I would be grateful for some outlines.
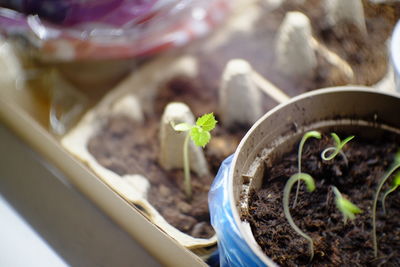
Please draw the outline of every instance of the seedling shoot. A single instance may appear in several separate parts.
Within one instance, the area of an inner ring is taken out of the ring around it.
[[[334,186],[333,187],[333,191],[335,195],[335,202],[337,207],[342,214],[343,216],[344,224],[348,223],[347,222],[347,219],[354,220],[356,214],[362,213],[362,210],[350,201],[342,196],[342,195],[338,189]]]
[[[293,186],[296,182],[300,182],[302,180],[306,183],[307,189],[310,193],[311,192],[315,190],[315,183],[313,179],[309,174],[303,173],[297,173],[293,175],[292,175],[286,183],[284,189],[283,201],[284,213],[286,218],[290,225],[295,231],[309,242],[310,260],[310,261],[313,259],[314,255],[314,247],[312,238],[302,231],[294,222],[290,213],[289,206],[289,198],[290,192]]]
[[[376,212],[379,195],[383,186],[388,179],[394,172],[400,168],[400,163],[396,163],[383,177],[380,182],[376,191],[373,204],[372,215],[372,224],[373,228],[372,233],[373,241],[374,255],[376,259],[378,252],[378,248],[376,232]]]
[[[309,242],[310,262],[314,256],[314,246],[312,238],[301,230],[294,222],[289,209],[289,195],[294,184],[297,183],[297,188],[293,206],[293,209],[296,205],[299,191],[300,182],[303,181],[306,183],[307,189],[310,193],[315,190],[315,183],[313,178],[308,174],[301,171],[301,158],[304,145],[307,139],[313,137],[321,140],[321,134],[316,131],[310,131],[305,133],[299,144],[298,155],[298,172],[290,177],[286,183],[283,194],[283,205],[285,217],[292,228],[301,236]],[[388,179],[400,169],[400,151],[396,154],[394,162],[389,170],[379,182],[374,198],[372,210],[372,232],[374,255],[376,259],[378,252],[378,248],[376,232],[376,215],[377,203],[383,186]],[[343,216],[343,220],[346,225],[348,220],[354,220],[356,215],[363,212],[360,208],[344,197],[334,185],[332,189],[335,195],[335,202],[336,206]],[[340,154],[347,165],[349,164],[346,156],[342,150],[347,143],[355,137],[353,136],[349,136],[342,141],[336,133],[330,133],[335,142],[335,146],[329,147],[323,150],[321,154],[321,158],[326,161],[331,160]],[[384,193],[381,201],[384,213],[386,214],[385,203],[386,198],[400,186],[400,171],[394,177],[391,187]]]
[[[398,173],[393,180],[392,186],[385,192],[382,198],[382,203],[383,213],[386,214],[385,199],[386,201],[387,196],[396,190],[400,185],[400,173]]]
[[[321,134],[317,131],[309,131],[304,134],[301,140],[299,145],[298,156],[298,173],[301,173],[301,161],[302,151],[306,140],[312,137],[317,139],[321,139]],[[295,208],[297,203],[298,193],[299,195],[300,184],[301,183],[297,182],[297,186],[296,193],[293,205],[293,208]]]
[[[185,138],[183,146],[184,180],[184,187],[185,193],[188,199],[191,199],[192,195],[191,177],[190,172],[189,149],[189,140],[191,139],[195,145],[204,148],[209,142],[211,138],[210,131],[214,129],[217,123],[213,113],[208,113],[198,118],[195,125],[191,125],[187,123],[180,123],[175,125],[172,121],[171,125],[175,131],[182,132],[188,132]]]
[[[396,190],[400,185],[400,172],[398,172],[393,180],[392,185],[384,194],[382,198],[382,206],[384,214],[386,214],[385,199],[386,201],[387,196]],[[396,164],[400,163],[400,151],[398,151],[395,156],[393,166]]]
[[[354,136],[350,136],[346,138],[342,141],[336,133],[331,133],[331,135],[335,142],[335,146],[333,147],[329,147],[322,151],[321,156],[322,159],[326,161],[331,160],[337,156],[340,153],[343,158],[344,162],[345,160],[346,165],[348,165],[348,161],[347,158],[342,150],[342,149],[346,143],[347,143],[354,138]],[[327,155],[330,151],[332,153],[328,155]]]
[[[289,195],[294,184],[297,183],[297,188],[293,208],[295,207],[299,191],[300,182],[303,181],[306,183],[307,189],[310,193],[315,190],[315,183],[313,178],[308,174],[301,171],[301,158],[304,145],[307,139],[313,137],[317,139],[321,139],[321,134],[317,131],[310,131],[304,134],[299,144],[298,155],[298,172],[289,178],[284,188],[283,203],[284,213],[287,220],[291,227],[301,236],[309,242],[310,262],[314,256],[314,247],[312,238],[302,231],[294,222],[291,216],[289,208]],[[333,191],[336,197],[335,200],[336,206],[343,215],[344,219],[344,223],[346,223],[348,219],[353,220],[356,214],[361,213],[362,210],[345,198],[344,198],[336,187],[333,187]],[[341,141],[339,137],[334,133],[331,134],[337,146],[333,147],[329,147],[322,152],[321,157],[325,160],[330,160],[340,153],[342,154],[343,158],[347,161],[343,152],[342,151],[343,146],[352,139],[355,137],[353,136],[347,137],[345,140]],[[328,157],[326,154],[332,151],[333,151]]]

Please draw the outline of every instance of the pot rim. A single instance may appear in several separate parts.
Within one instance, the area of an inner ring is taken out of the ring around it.
[[[395,92],[385,92],[365,86],[353,86],[343,86],[323,88],[301,94],[284,103],[280,104],[266,113],[258,120],[253,125],[242,139],[239,144],[234,154],[228,178],[228,195],[233,216],[234,222],[239,226],[240,226],[241,222],[238,210],[234,199],[233,180],[234,171],[237,164],[239,154],[247,140],[251,137],[253,133],[259,126],[262,122],[272,115],[285,107],[294,103],[300,100],[320,95],[344,92],[362,92],[379,94],[399,98],[399,94]],[[249,240],[247,235],[242,227],[237,227],[240,233],[240,234],[251,249],[262,261],[270,266],[277,266],[274,262],[264,254],[258,244]],[[400,35],[400,25],[397,29]]]

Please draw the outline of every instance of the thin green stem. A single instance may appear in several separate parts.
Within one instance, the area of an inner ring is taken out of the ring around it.
[[[347,167],[348,165],[348,161],[347,157],[343,151],[342,150],[338,150],[337,147],[329,147],[325,149],[324,149],[321,154],[321,158],[326,161],[331,160],[337,156],[339,154],[341,155]],[[328,156],[326,156],[327,153],[331,151],[334,151]]]
[[[306,133],[305,133],[302,138],[299,144],[298,157],[298,173],[301,173],[301,159],[303,148],[305,143],[308,138],[313,137],[317,139],[319,139],[321,138],[321,134],[317,131],[310,131]],[[295,208],[297,204],[297,201],[300,188],[300,184],[298,181],[297,185],[295,197],[293,204],[293,208]]]
[[[372,234],[373,242],[374,256],[376,259],[378,252],[378,248],[376,232],[376,214],[377,204],[380,192],[384,184],[391,175],[400,167],[400,163],[398,163],[388,172],[385,175],[381,180],[376,191],[373,204],[372,215],[372,223],[373,227]]]
[[[392,186],[389,190],[388,189],[385,193],[382,198],[381,202],[382,204],[383,212],[386,216],[386,212],[385,201],[387,196],[391,193],[396,190],[398,186],[397,185],[393,187]]]
[[[306,135],[304,135],[299,145],[298,156],[298,173],[301,173],[301,159],[303,147],[305,142],[307,138],[306,137],[305,139]],[[297,201],[300,188],[300,183],[298,180],[297,185],[296,192],[293,204],[293,206],[291,207],[295,208],[297,204]]]
[[[187,134],[184,141],[183,150],[183,154],[184,174],[184,187],[185,193],[188,199],[191,199],[192,195],[191,179],[190,170],[189,150],[189,144],[190,136],[188,132]]]
[[[321,158],[326,161],[331,160],[336,157],[336,156],[339,152],[338,148],[336,147],[327,147],[329,148],[324,149],[321,154]],[[332,151],[333,149],[333,151],[328,157],[327,154],[328,152]]]
[[[294,222],[289,209],[289,200],[290,192],[294,184],[294,183],[299,182],[302,180],[306,183],[308,191],[312,192],[315,188],[315,184],[313,179],[309,174],[303,173],[298,173],[293,175],[292,175],[286,183],[284,189],[283,204],[285,217],[290,225],[295,231],[309,242],[310,258],[310,262],[313,258],[314,254],[314,249],[313,242],[312,238],[302,231]]]

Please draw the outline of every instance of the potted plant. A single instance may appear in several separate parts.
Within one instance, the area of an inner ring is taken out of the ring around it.
[[[221,262],[239,266],[250,265],[302,265],[369,264],[373,265],[385,261],[396,265],[396,256],[389,255],[397,250],[389,251],[396,243],[387,236],[396,236],[398,225],[388,216],[384,216],[379,202],[375,217],[373,214],[382,185],[388,186],[391,176],[383,177],[390,169],[399,145],[399,135],[400,119],[395,115],[400,99],[398,95],[379,92],[366,88],[347,87],[324,89],[301,95],[270,111],[255,124],[241,142],[233,158],[228,159],[223,165],[210,192],[209,198],[212,223],[217,233],[220,243]],[[304,145],[300,171],[314,177],[316,186],[315,193],[307,193],[303,184],[296,209],[292,207],[295,196],[295,189],[290,194],[290,204],[289,208],[299,229],[311,237],[314,256],[310,262],[311,255],[308,241],[292,229],[284,216],[283,193],[285,184],[289,177],[298,173],[298,145],[302,136],[311,129],[322,133],[322,140],[314,139],[308,140]],[[330,136],[331,131],[339,134],[342,139],[347,136],[355,135],[354,139],[337,150],[339,154],[332,162],[322,163],[321,152],[328,147],[335,144]],[[357,214],[354,221],[343,222],[343,215],[335,202],[335,194],[361,208],[362,214]],[[380,156],[368,154],[365,147],[371,148],[373,143]],[[362,165],[369,170],[359,174],[354,168]],[[338,151],[340,150],[347,156],[348,166]],[[346,253],[350,255],[347,259],[341,256]],[[356,191],[361,192],[362,197],[357,196]],[[266,202],[268,206],[262,206],[260,202]],[[377,238],[377,248],[373,245]],[[337,186],[338,190],[334,190],[332,186]],[[374,228],[378,234],[374,237]],[[233,246],[241,250],[232,250]],[[393,229],[387,228],[394,225]]]

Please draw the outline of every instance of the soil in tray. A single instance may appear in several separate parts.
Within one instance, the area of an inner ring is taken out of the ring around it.
[[[250,31],[237,32],[226,42],[213,49],[201,50],[206,45],[202,44],[194,49],[200,60],[200,72],[207,85],[214,88],[218,88],[219,78],[227,62],[234,58],[242,58],[250,62],[253,68],[290,96],[294,96],[307,91],[326,87],[350,84],[372,85],[380,81],[386,73],[388,59],[386,42],[390,36],[396,22],[400,17],[400,3],[384,4],[372,4],[367,0],[363,0],[368,36],[363,36],[357,28],[351,25],[340,24],[330,28],[326,21],[326,14],[323,6],[324,0],[308,0],[301,4],[295,3],[300,1],[285,1],[280,8],[269,12],[266,3],[258,3],[262,14]],[[317,53],[318,66],[313,77],[304,79],[295,79],[284,76],[276,67],[275,42],[277,31],[287,11],[300,11],[307,15],[310,19],[313,30],[313,36],[321,43],[337,54],[350,65],[354,73],[354,78],[351,80]]]
[[[380,204],[378,205],[377,230],[379,252],[378,259],[374,259],[371,234],[372,224],[371,211],[374,195],[378,182],[394,161],[394,155],[400,146],[399,139],[389,134],[380,141],[372,140],[363,140],[357,136],[343,148],[349,162],[348,167],[339,156],[331,161],[321,161],[320,154],[323,149],[333,144],[332,140],[326,136],[321,140],[308,140],[305,145],[302,160],[302,171],[310,174],[316,180],[316,190],[311,193],[307,192],[303,182],[296,209],[290,209],[295,223],[314,240],[315,254],[310,266],[400,266],[400,231],[399,210],[400,200],[398,191],[389,196],[386,201],[387,215],[384,215]],[[290,227],[285,218],[282,205],[283,190],[285,183],[290,176],[297,172],[297,146],[293,151],[285,155],[281,160],[266,168],[262,189],[257,192],[252,192],[250,203],[249,214],[242,218],[249,221],[256,240],[266,254],[281,266],[289,266],[308,265],[310,256],[307,241],[301,237]],[[363,214],[358,214],[355,220],[344,224],[342,215],[336,208],[331,185],[336,186],[343,195],[363,210]],[[386,191],[391,183],[391,178],[382,191]],[[292,205],[295,189],[293,189],[290,199]],[[344,138],[348,135],[338,135]]]
[[[158,164],[159,150],[159,124],[162,113],[166,105],[172,101],[180,101],[188,104],[194,114],[198,116],[209,112],[216,111],[217,100],[213,91],[204,89],[200,83],[183,77],[176,77],[161,87],[155,103],[154,114],[146,114],[146,119],[143,124],[135,122],[127,117],[119,116],[110,117],[100,132],[89,141],[88,149],[100,164],[120,175],[131,174],[141,174],[148,178],[151,185],[148,195],[148,200],[170,224],[182,231],[194,237],[206,238],[211,237],[214,233],[209,221],[208,200],[208,191],[222,161],[228,156],[233,153],[245,132],[249,128],[237,125],[237,129],[226,130],[220,122],[212,132],[212,139],[205,149],[206,158],[210,168],[211,176],[199,177],[192,172],[193,199],[188,201],[183,192],[183,170],[166,171]]]

